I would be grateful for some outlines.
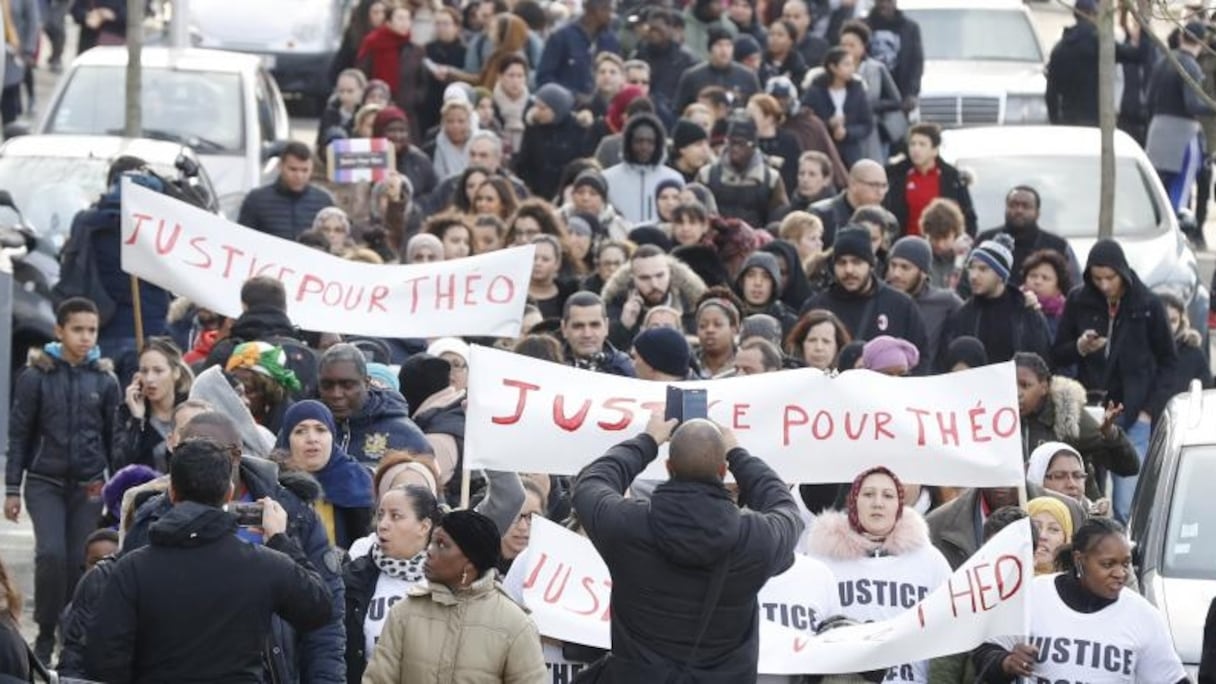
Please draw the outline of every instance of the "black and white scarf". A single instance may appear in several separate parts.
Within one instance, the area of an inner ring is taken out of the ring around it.
[[[424,579],[423,565],[427,554],[425,549],[409,559],[398,559],[387,557],[384,553],[378,541],[372,544],[370,553],[372,560],[381,572],[393,578],[415,583]]]

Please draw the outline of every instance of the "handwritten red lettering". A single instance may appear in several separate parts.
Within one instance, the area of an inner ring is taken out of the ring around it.
[[[786,405],[783,410],[783,437],[782,446],[789,446],[791,443],[791,429],[798,426],[806,425],[809,421],[809,415],[802,408],[795,405]]]
[[[153,217],[149,215],[140,213],[131,213],[135,223],[130,237],[123,243],[128,245],[132,245],[136,243],[141,228],[144,222],[153,220]]]
[[[598,427],[607,431],[618,431],[626,429],[633,422],[634,414],[630,407],[632,400],[625,398],[610,398],[604,402],[604,407],[609,410],[615,411],[620,414],[620,419],[615,422],[609,422],[603,419],[597,423]]]
[[[750,429],[750,425],[743,422],[751,405],[747,403],[739,403],[734,405],[732,415],[732,429],[737,430],[745,430]]]
[[[474,298],[475,287],[476,283],[482,279],[482,275],[477,274],[466,275],[464,284],[465,294],[463,302],[465,306],[476,306],[477,302]]]
[[[591,400],[584,400],[580,408],[576,411],[574,415],[567,417],[564,410],[565,406],[565,397],[562,395],[557,395],[554,401],[553,408],[553,421],[560,428],[568,432],[576,431],[584,422],[591,407]]]
[[[540,386],[534,384],[516,380],[504,379],[503,384],[508,387],[513,387],[520,390],[517,401],[514,413],[512,415],[503,417],[492,417],[492,422],[497,425],[511,425],[517,423],[522,416],[525,408],[528,392],[540,390]]]

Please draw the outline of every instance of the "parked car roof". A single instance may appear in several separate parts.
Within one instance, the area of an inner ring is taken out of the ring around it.
[[[1100,147],[1100,129],[1091,127],[1051,126],[1023,126],[1011,127],[989,126],[948,130],[943,132],[943,156],[951,160],[950,149],[966,150],[968,157],[997,156],[1059,156],[1063,155],[1092,156]],[[1141,149],[1139,145],[1123,131],[1116,129],[1114,139],[1115,156],[1137,156]]]
[[[231,72],[243,72],[256,69],[261,63],[261,58],[255,55],[228,51],[193,48],[182,49],[153,46],[145,46],[141,53],[141,65],[146,68],[174,68],[186,70]],[[128,52],[126,47],[107,47],[95,47],[83,53],[73,61],[73,65],[96,66],[127,65]]]
[[[151,163],[172,165],[178,155],[184,153],[194,155],[190,147],[179,143],[141,138],[128,138],[112,136],[60,134],[18,136],[6,141],[0,149],[0,155],[15,156],[82,158],[98,157],[112,159],[122,155],[136,156]]]

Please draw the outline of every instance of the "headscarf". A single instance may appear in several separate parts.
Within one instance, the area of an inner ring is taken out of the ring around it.
[[[418,233],[410,238],[406,245],[405,256],[405,263],[411,263],[417,251],[424,247],[428,247],[437,254],[439,260],[443,260],[444,252],[443,244],[439,238],[432,234],[428,233]]]
[[[275,435],[256,423],[248,409],[227,378],[222,368],[217,365],[207,369],[197,376],[190,389],[189,398],[205,401],[216,410],[228,416],[236,423],[242,442],[243,454],[265,458],[269,456],[275,440]]]
[[[241,343],[235,348],[224,369],[231,372],[237,369],[246,369],[270,378],[287,391],[295,393],[301,391],[302,387],[295,373],[286,366],[287,357],[282,347],[261,341]]]
[[[338,436],[333,416],[327,406],[317,400],[304,400],[293,405],[286,411],[276,443],[278,449],[290,450],[290,436],[295,427],[304,420],[315,420],[324,424],[334,437],[330,458],[322,469],[312,474],[321,485],[325,501],[342,508],[371,508],[374,504],[372,478],[370,472],[352,457],[338,447]]]
[[[901,518],[905,503],[904,492],[902,483],[892,471],[884,466],[876,466],[861,472],[853,481],[847,498],[846,505],[849,525],[857,534],[866,534],[860,520],[857,502],[861,487],[866,478],[874,474],[883,474],[889,476],[894,482],[898,496],[898,506],[895,518],[896,523]]]
[[[469,145],[473,136],[479,129],[476,113],[467,96],[462,100],[453,98],[446,101],[442,109],[445,114],[448,110],[460,108],[464,110],[468,119],[469,131],[468,136],[461,147],[457,147],[451,140],[441,125],[439,133],[436,137],[433,164],[434,170],[439,178],[445,178],[462,173],[469,164]]]
[[[1039,513],[1049,513],[1063,529],[1065,536],[1064,544],[1070,543],[1073,535],[1073,526],[1071,513],[1063,502],[1053,496],[1042,496],[1031,500],[1027,503],[1026,508],[1028,515],[1032,517]]]
[[[1066,452],[1071,455],[1084,466],[1084,460],[1079,452],[1074,448],[1066,443],[1055,441],[1050,441],[1041,444],[1033,450],[1027,464],[1027,481],[1040,486],[1045,486],[1046,474],[1054,457],[1061,452]]]
[[[625,121],[625,112],[628,105],[636,99],[643,96],[643,90],[640,86],[632,85],[626,85],[610,100],[605,117],[605,122],[612,133],[618,133],[622,131]]]
[[[471,510],[456,510],[445,515],[439,525],[452,539],[480,574],[496,566],[498,562],[501,549],[501,538],[497,526],[489,517]]]

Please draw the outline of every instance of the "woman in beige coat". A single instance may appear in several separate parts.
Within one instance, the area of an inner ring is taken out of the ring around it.
[[[541,684],[547,678],[538,631],[528,615],[498,587],[494,568],[500,552],[500,535],[494,522],[477,512],[461,510],[446,514],[434,532],[423,568],[428,584],[411,589],[405,599],[394,605],[363,677],[364,684]]]

